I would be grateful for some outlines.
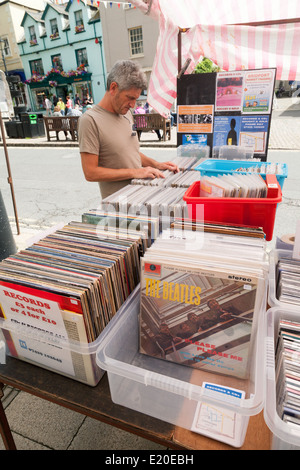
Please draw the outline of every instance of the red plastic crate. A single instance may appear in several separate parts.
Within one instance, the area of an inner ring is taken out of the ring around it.
[[[280,186],[275,175],[266,175],[266,183],[268,187],[267,198],[216,198],[200,197],[200,181],[193,183],[185,193],[183,198],[186,202],[188,206],[188,214],[190,219],[196,220],[200,220],[196,210],[197,205],[204,205],[203,220],[208,222],[231,223],[249,226],[258,226],[263,228],[267,241],[272,240],[277,204],[281,202],[282,198],[282,194]]]

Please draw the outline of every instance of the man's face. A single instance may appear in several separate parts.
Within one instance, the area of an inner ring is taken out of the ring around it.
[[[135,107],[136,101],[139,97],[141,93],[142,89],[132,88],[121,91],[116,83],[113,82],[110,87],[111,97],[111,102],[114,112],[118,114],[125,115],[130,109]]]

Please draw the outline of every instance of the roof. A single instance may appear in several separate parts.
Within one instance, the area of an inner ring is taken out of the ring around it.
[[[43,13],[42,14],[42,19],[44,20],[46,16],[49,9],[50,8],[54,9],[57,13],[66,17],[68,17],[69,16],[67,10],[66,12],[66,8],[67,4],[50,4],[48,2]]]
[[[24,26],[24,22],[26,21],[27,16],[28,16],[32,17],[35,21],[40,23],[44,25],[44,20],[42,20],[42,12],[31,12],[26,10],[21,23],[21,26]]]

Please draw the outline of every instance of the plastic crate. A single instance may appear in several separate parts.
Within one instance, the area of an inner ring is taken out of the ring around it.
[[[197,206],[203,205],[204,209],[203,216],[206,222],[233,223],[248,226],[262,227],[266,236],[267,241],[272,240],[277,204],[281,202],[282,198],[281,189],[276,179],[275,175],[267,175],[266,180],[268,187],[268,194],[266,198],[214,198],[200,197],[200,181],[194,182],[185,193],[183,198],[186,202],[188,206],[188,215],[190,219],[197,220],[197,212],[203,213],[197,210]]]
[[[268,303],[270,307],[277,307],[286,308],[294,310],[294,309],[299,310],[299,306],[295,304],[290,303],[281,301],[277,298],[277,264],[280,259],[285,258],[291,259],[293,255],[293,250],[279,250],[275,249],[270,252],[270,257],[269,280],[268,299]]]
[[[234,159],[235,160],[240,160],[249,159],[253,158],[254,152],[253,150],[245,147],[230,145],[225,145],[217,148],[216,155],[217,158],[225,159],[230,160]]]
[[[265,393],[264,418],[267,425],[273,434],[272,445],[272,450],[300,450],[300,427],[292,427],[281,419],[277,412],[276,405],[277,401],[276,396],[275,363],[275,344],[278,333],[279,323],[281,319],[295,321],[299,322],[300,316],[300,307],[293,311],[288,308],[273,307],[267,311],[266,318],[266,336],[265,340],[266,346],[266,354]]]
[[[216,176],[226,174],[232,174],[236,172],[240,168],[252,168],[265,166],[269,167],[273,164],[270,162],[259,162],[255,161],[235,160],[209,159],[196,166],[195,170],[199,170],[201,175],[212,176]],[[281,188],[283,188],[284,182],[288,175],[288,169],[286,164],[282,164],[282,174],[277,174],[276,176],[279,184]],[[267,173],[259,173],[265,181]],[[239,170],[238,174],[247,174],[247,171],[243,172]]]
[[[24,326],[20,323],[16,325],[0,317],[0,341],[5,341],[6,351],[7,355],[32,364],[52,371],[90,386],[96,386],[105,372],[99,368],[96,362],[96,353],[98,349],[112,325],[117,322],[122,313],[122,307],[115,315],[95,341],[91,343],[87,343],[54,337],[36,330],[32,331],[28,326]]]
[[[213,407],[223,409],[223,415],[234,413],[235,419],[236,444],[230,444],[239,447],[243,445],[248,425],[249,417],[259,413],[263,406],[263,358],[264,350],[263,345],[262,328],[258,328],[253,347],[251,367],[248,379],[243,380],[198,370],[145,355],[139,352],[139,323],[140,296],[138,291],[123,306],[123,313],[118,322],[111,327],[105,339],[101,344],[97,352],[96,360],[99,367],[107,371],[111,395],[113,402],[126,407],[190,430],[199,404],[208,404]],[[216,383],[216,388],[225,389],[229,387],[241,389],[245,392],[245,398],[240,398],[205,387],[204,382]],[[216,433],[215,439],[222,440]]]
[[[277,204],[281,202],[282,198],[281,190],[277,181],[275,175],[267,175],[268,195],[266,198],[213,198],[199,197],[200,189],[200,181],[194,182],[186,192],[183,198],[186,202],[188,206],[189,219],[197,220],[197,206],[204,205],[204,220],[209,222],[232,223],[248,226],[261,226],[264,230],[267,240],[272,240]]]

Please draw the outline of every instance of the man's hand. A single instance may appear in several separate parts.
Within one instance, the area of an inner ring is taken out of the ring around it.
[[[157,162],[156,168],[160,170],[169,170],[175,172],[173,173],[178,173],[179,171],[179,170],[178,166],[171,161],[166,161],[168,162]]]
[[[173,171],[173,172],[178,174],[179,170],[178,166],[171,161],[163,162],[159,162],[155,160],[148,157],[142,153],[140,153],[141,161],[142,165],[144,168],[149,167],[162,171],[167,170]]]
[[[148,178],[152,179],[157,178],[164,178],[164,174],[160,171],[157,169],[150,166],[146,166],[148,167],[144,167],[132,170],[134,171],[134,178],[139,179],[144,179]]]

